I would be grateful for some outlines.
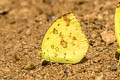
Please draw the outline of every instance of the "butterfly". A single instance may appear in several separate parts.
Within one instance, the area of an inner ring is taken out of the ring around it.
[[[119,47],[120,47],[120,7],[120,3],[118,3],[115,14],[115,34]],[[117,48],[117,52],[120,53],[120,48],[118,49]]]
[[[44,37],[42,42],[42,46],[41,49],[42,49],[41,53],[40,53],[43,59],[47,61],[61,63],[67,63],[74,64],[79,62],[83,59],[87,52],[89,44],[88,45],[88,41],[85,35],[82,31],[81,26],[79,22],[74,13],[70,13],[66,14],[57,19],[50,27],[46,33]]]

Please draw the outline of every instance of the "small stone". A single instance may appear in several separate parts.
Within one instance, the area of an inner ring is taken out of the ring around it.
[[[32,70],[36,68],[34,64],[29,62],[27,65],[25,65],[24,69],[27,70]]]
[[[14,54],[14,58],[15,60],[14,59],[15,62],[20,60],[17,54]]]
[[[115,36],[114,32],[110,30],[111,31],[106,31],[108,30],[104,31],[101,33],[102,40],[107,44],[110,44],[114,42],[115,42],[116,39]]]
[[[28,36],[31,35],[31,29],[28,29],[26,32],[27,37]]]
[[[56,17],[48,15],[47,17],[47,21],[48,21],[52,20]]]
[[[103,80],[104,75],[102,73],[99,77],[98,75],[95,80]]]
[[[111,70],[113,71],[117,71],[117,68],[116,67],[112,67]]]

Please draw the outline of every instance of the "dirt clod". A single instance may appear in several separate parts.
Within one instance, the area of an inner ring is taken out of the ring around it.
[[[35,65],[34,64],[29,62],[27,65],[25,65],[24,69],[26,70],[30,70],[35,69]]]
[[[106,31],[108,30],[104,31],[101,33],[101,36],[104,42],[106,42],[106,44],[110,44],[114,42],[115,42],[116,38],[115,39],[115,35],[113,31]]]

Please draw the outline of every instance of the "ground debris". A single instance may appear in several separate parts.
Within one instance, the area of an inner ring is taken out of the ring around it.
[[[26,64],[24,68],[26,70],[32,70],[36,68],[36,67],[33,63],[29,62],[28,64],[27,62],[27,66]]]
[[[102,73],[99,77],[98,75],[95,80],[103,80],[104,75]]]
[[[116,39],[113,31],[109,30],[111,31],[106,30],[102,32],[101,35],[102,39],[106,44],[110,44],[114,42],[115,42]]]

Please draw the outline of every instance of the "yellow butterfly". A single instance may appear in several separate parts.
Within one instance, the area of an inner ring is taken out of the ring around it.
[[[42,43],[42,50],[41,55],[46,61],[62,63],[69,63],[74,64],[80,62],[83,57],[85,56],[88,49],[88,45],[89,45],[86,37],[82,31],[81,28],[80,24],[76,17],[73,13],[68,13],[70,14],[66,14],[61,17],[55,21],[52,25],[48,30],[45,35]]]
[[[120,47],[120,2],[117,6],[115,14],[115,33],[119,47]],[[120,49],[118,49],[117,52],[120,53]]]

